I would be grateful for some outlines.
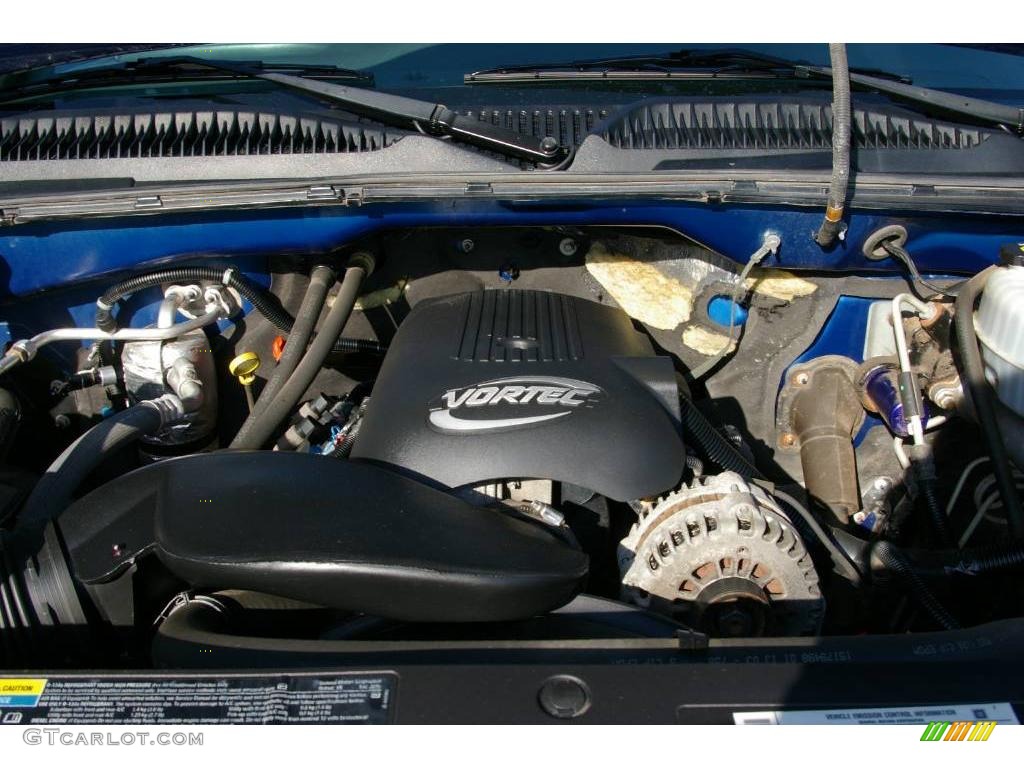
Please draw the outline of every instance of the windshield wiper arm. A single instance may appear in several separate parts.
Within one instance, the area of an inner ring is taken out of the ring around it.
[[[128,74],[134,77],[145,71],[151,76],[159,74],[165,77],[181,73],[183,67],[191,78],[203,71],[243,78],[272,82],[299,92],[320,97],[355,114],[380,122],[438,137],[446,137],[544,167],[560,166],[570,152],[551,137],[536,137],[518,134],[511,130],[459,114],[443,105],[393,94],[338,84],[331,81],[350,72],[365,79],[366,73],[326,68],[318,73],[321,78],[291,74],[288,66],[265,66],[259,62],[251,63],[207,60],[188,56],[144,60],[95,69],[56,79],[59,83],[73,76],[77,87],[83,86],[83,79],[108,82]],[[3,91],[0,98],[9,97],[10,91]]]
[[[517,133],[509,129],[459,114],[444,105],[388,93],[356,88],[287,75],[267,72],[250,72],[252,77],[274,82],[301,92],[320,96],[353,112],[381,122],[416,130],[428,135],[446,137],[492,151],[547,167],[558,166],[568,157],[569,151],[552,137],[536,137]]]
[[[741,49],[682,49],[661,54],[601,58],[549,63],[500,66],[478,71],[464,75],[464,83],[469,84],[478,83],[523,82],[539,80],[559,80],[728,79],[778,79],[799,77],[808,64]],[[871,76],[910,84],[911,80],[905,76],[876,69],[859,69],[855,71]]]

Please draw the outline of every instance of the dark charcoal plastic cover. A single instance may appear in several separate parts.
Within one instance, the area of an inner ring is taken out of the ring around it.
[[[679,483],[685,455],[678,428],[678,391],[671,359],[654,355],[650,344],[621,310],[574,297],[537,291],[499,290],[461,294],[418,303],[399,328],[373,388],[370,403],[352,454],[354,458],[380,462],[452,488],[506,478],[545,478],[568,482],[618,500],[629,500],[663,492]]]
[[[59,519],[77,579],[91,583],[112,578],[109,541],[122,541],[126,560],[152,550],[171,572],[195,586],[210,589],[246,589],[389,618],[416,621],[501,621],[527,618],[564,605],[577,593],[589,567],[586,555],[566,545],[543,526],[470,505],[454,497],[378,467],[305,454],[257,451],[205,454],[164,461],[116,479],[75,503]]]

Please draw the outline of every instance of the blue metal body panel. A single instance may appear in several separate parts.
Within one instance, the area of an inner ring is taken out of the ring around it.
[[[794,361],[794,365],[806,362],[815,358],[827,355],[843,355],[859,363],[863,361],[863,345],[867,328],[868,310],[877,299],[859,297],[841,296],[821,332],[809,348]]]
[[[795,270],[856,272],[895,276],[901,270],[893,261],[872,262],[860,253],[864,238],[880,226],[900,222],[910,233],[909,248],[922,271],[930,274],[973,273],[995,261],[1000,245],[1011,240],[1024,240],[1024,217],[915,214],[898,215],[853,211],[845,241],[826,253],[811,240],[822,216],[820,209],[787,207],[652,201],[600,201],[585,203],[458,201],[369,205],[361,207],[325,207],[176,214],[25,224],[0,231],[0,319],[10,323],[12,336],[19,337],[62,324],[92,325],[95,298],[117,273],[201,256],[212,261],[225,258],[257,278],[265,268],[265,258],[274,254],[324,252],[376,232],[407,227],[543,226],[630,225],[668,228],[679,232],[742,264],[769,232],[781,236],[782,248],[767,264]],[[868,301],[843,297],[819,338],[800,359],[826,354],[842,354],[859,360]],[[153,321],[158,293],[134,299],[129,324],[144,325]]]
[[[781,235],[782,246],[772,264],[790,269],[899,271],[895,263],[869,261],[860,253],[864,238],[880,226],[900,222],[910,232],[910,247],[921,269],[933,273],[977,271],[993,261],[1002,243],[1024,238],[1024,217],[961,217],[950,215],[893,216],[865,212],[852,214],[846,240],[825,253],[810,239],[822,217],[819,209],[662,202],[599,202],[570,205],[455,201],[427,204],[377,204],[356,208],[321,208],[163,215],[70,222],[31,223],[0,231],[0,281],[0,297],[18,296],[143,265],[152,265],[198,254],[243,255],[325,251],[376,231],[406,227],[544,226],[629,225],[666,227],[678,231],[742,263],[769,231]]]

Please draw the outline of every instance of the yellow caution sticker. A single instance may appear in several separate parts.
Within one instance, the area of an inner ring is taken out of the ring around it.
[[[0,707],[36,707],[47,684],[47,679],[29,678],[0,678]]]

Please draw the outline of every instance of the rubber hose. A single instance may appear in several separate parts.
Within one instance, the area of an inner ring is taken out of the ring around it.
[[[1017,495],[1009,459],[1000,428],[990,386],[986,378],[974,324],[974,309],[977,298],[983,289],[988,279],[998,267],[993,266],[982,271],[963,284],[955,303],[955,327],[962,367],[962,381],[976,412],[983,437],[986,442],[1000,496],[1013,539],[1020,541],[1024,538],[1024,511]]]
[[[881,541],[873,548],[872,553],[882,564],[886,570],[901,578],[910,588],[911,593],[921,605],[943,629],[950,630],[960,629],[960,624],[948,611],[931,591],[903,553],[893,545],[886,541]]]
[[[354,260],[346,271],[333,305],[324,320],[321,329],[290,377],[275,396],[257,416],[246,435],[233,441],[231,447],[237,449],[258,449],[269,439],[277,427],[296,407],[302,395],[310,385],[323,365],[336,339],[349,319],[359,292],[361,284],[372,265]]]
[[[164,416],[160,409],[149,401],[140,403],[104,420],[90,429],[69,446],[50,466],[36,485],[19,515],[19,524],[30,524],[55,519],[71,502],[75,492],[88,475],[110,455],[123,446],[145,435],[157,432],[165,424]]]
[[[833,162],[827,208],[821,226],[814,238],[823,249],[832,246],[840,234],[849,180],[852,130],[851,124],[852,112],[851,107],[849,70],[845,44],[829,44],[833,87],[832,122],[832,140]]]
[[[329,291],[336,278],[336,273],[332,268],[320,265],[314,268],[311,274],[309,286],[289,335],[288,341],[273,373],[256,404],[257,411],[262,409],[276,394],[285,383],[301,360],[313,335]]]
[[[932,449],[929,444],[911,446],[907,451],[920,496],[924,501],[931,523],[932,529],[939,546],[948,546],[951,542],[948,521],[944,506],[939,497],[937,486],[937,477]]]
[[[227,285],[236,290],[261,315],[283,333],[290,334],[295,321],[273,295],[248,280],[234,269],[226,270],[208,267],[174,267],[129,278],[113,286],[104,293],[97,304],[95,319],[96,326],[102,330],[112,332],[117,329],[116,321],[113,316],[113,308],[124,297],[139,290],[165,283],[209,281],[223,282],[225,274],[229,274]],[[383,355],[387,346],[372,340],[337,338],[332,351],[344,353],[361,352]]]
[[[681,417],[684,434],[701,449],[707,458],[724,470],[736,472],[746,479],[765,479],[763,475],[729,440],[719,433],[694,404],[687,398],[680,398],[681,408]]]
[[[852,583],[857,584],[861,583],[862,575],[855,561],[833,539],[805,505],[800,503],[791,495],[776,488],[772,494],[782,501],[785,506],[797,514],[803,525],[799,525],[796,519],[791,519],[794,524],[810,531],[819,542],[828,552],[835,570],[840,573]]]
[[[294,371],[306,350],[326,300],[329,289],[336,276],[334,270],[326,266],[316,266],[312,272],[309,285],[299,310],[288,341],[272,374],[249,415],[244,422],[232,442],[231,447],[236,447],[244,442],[258,415],[277,394]]]

